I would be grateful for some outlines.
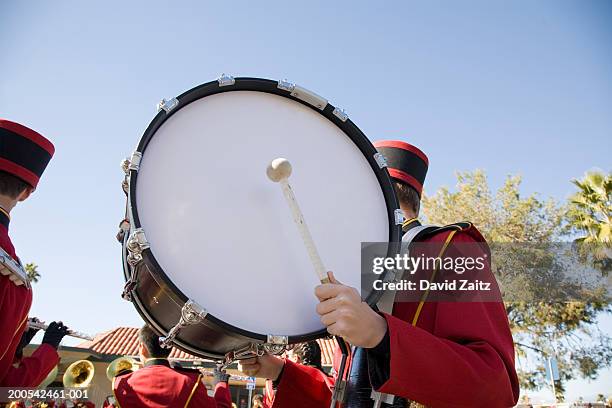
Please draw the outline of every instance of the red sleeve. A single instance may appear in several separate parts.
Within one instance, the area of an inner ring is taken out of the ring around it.
[[[439,337],[392,316],[385,315],[389,329],[390,343],[390,379],[377,390],[381,392],[402,396],[419,402],[425,405],[440,407],[513,407],[518,397],[518,384],[513,362],[513,347],[511,342],[504,341],[496,342],[483,339],[480,333],[487,331],[495,336],[495,320],[500,317],[499,304],[487,303],[460,303],[454,304],[438,305],[438,324],[452,325],[464,340],[460,343],[446,338]],[[470,316],[479,316],[479,321],[472,320]]]
[[[275,394],[273,408],[328,408],[330,404],[334,380],[315,368],[294,363],[286,359],[281,379]]]
[[[28,387],[36,387],[43,381],[48,374],[59,362],[59,356],[55,348],[47,344],[42,344],[35,350],[31,356],[22,358],[18,367],[10,366],[8,371],[2,381],[2,386],[9,387],[13,386]]]
[[[231,402],[231,397],[228,384],[224,382],[219,382],[215,387],[214,395],[214,399],[216,403],[216,408],[231,408],[232,400]]]
[[[426,303],[416,328],[410,322],[414,314],[401,313],[411,307],[408,303],[395,303],[394,313],[397,317],[384,314],[388,326],[389,344],[388,375],[376,390],[401,396],[428,406],[443,407],[482,407],[493,408],[514,406],[518,399],[519,389],[514,363],[514,348],[506,311],[500,297],[496,301],[430,302]],[[468,243],[476,242],[471,236],[462,233],[457,235],[453,242]],[[483,273],[495,281],[488,266]],[[453,255],[453,249],[449,247],[448,255]]]

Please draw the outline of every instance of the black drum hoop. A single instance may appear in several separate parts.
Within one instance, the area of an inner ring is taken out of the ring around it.
[[[348,118],[344,121],[334,114],[336,107],[329,103],[322,110],[305,101],[291,95],[291,91],[279,88],[279,81],[249,77],[236,77],[232,86],[220,86],[220,81],[211,81],[193,88],[176,97],[178,104],[169,111],[161,109],[145,130],[138,144],[136,151],[144,156],[147,146],[158,130],[173,114],[189,104],[205,97],[225,92],[244,91],[251,91],[269,93],[287,98],[306,106],[325,117],[341,129],[358,148],[366,158],[376,176],[383,193],[387,209],[389,225],[389,243],[399,245],[390,245],[388,256],[394,256],[401,241],[402,232],[401,225],[397,223],[395,212],[399,207],[392,181],[386,166],[381,167],[375,157],[377,150],[361,130]],[[169,292],[172,298],[177,297],[185,304],[189,299],[172,281],[157,261],[150,248],[143,251],[144,262],[150,266],[150,272],[163,289]],[[131,169],[129,173],[129,212],[131,216],[131,230],[141,228],[136,201],[136,190],[138,171]],[[267,335],[248,331],[225,322],[208,313],[205,319],[227,331],[262,342],[267,342]],[[299,335],[288,336],[288,343],[292,344],[310,341],[327,335],[326,329]],[[383,294],[379,291],[372,291],[364,301],[373,307]],[[175,338],[174,343],[191,353],[203,354]],[[151,319],[150,314],[141,309],[144,305],[136,305],[137,310],[145,320]],[[385,278],[387,271],[382,274],[381,279]],[[160,326],[156,321],[154,326]]]

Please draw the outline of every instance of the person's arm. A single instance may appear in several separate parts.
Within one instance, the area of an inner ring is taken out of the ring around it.
[[[316,368],[294,363],[290,360],[286,360],[281,374],[277,381],[276,392],[274,398],[273,408],[328,408],[330,404],[334,379],[328,376]]]
[[[7,387],[13,386],[30,387],[36,387],[42,382],[49,373],[59,362],[59,357],[57,350],[61,341],[69,329],[60,322],[51,322],[46,330],[42,340],[42,344],[38,347],[30,357],[22,358],[18,367],[11,366],[2,381],[1,385]]]
[[[513,361],[513,347],[508,333],[508,340],[504,338],[507,333],[495,333],[504,327],[502,319],[506,319],[503,308],[493,303],[457,303],[438,305],[436,325],[444,325],[448,334],[455,333],[448,338],[439,337],[390,315],[384,315],[388,325],[388,352],[387,356],[368,351],[368,360],[371,384],[378,391],[408,398],[426,405],[441,407],[512,407],[518,396],[518,387]],[[487,330],[492,336],[481,335]]]
[[[48,344],[41,344],[33,353],[30,357],[23,357],[18,367],[10,366],[8,371],[2,381],[1,385],[5,387],[36,387],[43,381],[48,374],[59,362],[59,356],[55,348]]]

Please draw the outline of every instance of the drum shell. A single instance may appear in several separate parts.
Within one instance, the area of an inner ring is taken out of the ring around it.
[[[143,260],[133,269],[127,262],[127,251],[124,243],[123,248],[123,268],[126,281],[136,275],[138,283],[131,293],[131,299],[137,311],[143,319],[150,326],[161,336],[165,336],[176,324],[180,320],[182,309],[188,299],[183,299],[178,295],[179,291],[160,276],[161,268],[152,256],[149,250],[142,251]],[[180,349],[198,357],[222,360],[227,353],[247,347],[253,343],[265,343],[266,339],[254,333],[242,331],[208,315],[200,324],[187,326],[181,329],[174,341],[175,345]],[[325,336],[328,332],[322,331],[302,336],[289,337],[289,344],[313,340]]]

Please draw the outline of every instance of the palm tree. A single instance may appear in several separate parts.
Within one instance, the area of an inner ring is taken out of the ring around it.
[[[599,171],[592,171],[586,173],[582,180],[572,180],[579,190],[571,196],[568,213],[568,219],[571,227],[583,235],[575,240],[580,243],[598,244],[593,252],[596,264],[604,271],[610,270],[612,260],[612,173],[607,175]]]
[[[38,266],[36,264],[32,263],[28,263],[25,265],[25,269],[29,279],[32,283],[38,282],[40,278],[41,275],[39,274],[37,270]]]
[[[586,173],[584,179],[571,181],[580,189],[570,199],[569,220],[573,227],[587,235],[578,239],[578,240],[586,242],[610,244],[612,241],[612,232],[611,228],[612,218],[612,173],[606,175],[601,172],[595,171]]]

